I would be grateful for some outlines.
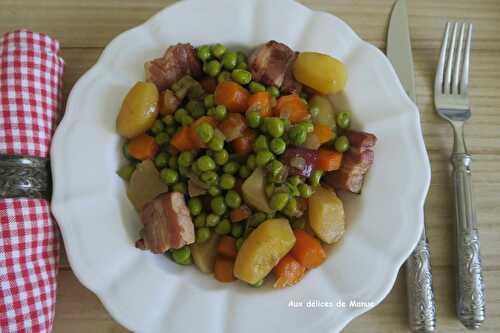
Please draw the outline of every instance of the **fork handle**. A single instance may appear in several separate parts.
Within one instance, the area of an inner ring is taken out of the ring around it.
[[[458,317],[465,327],[471,329],[479,327],[485,318],[485,288],[483,278],[480,254],[480,245],[476,217],[472,198],[471,175],[470,165],[471,163],[471,156],[466,153],[453,153],[451,160],[453,167],[453,175],[455,199],[456,221],[457,270],[456,271],[457,278],[456,309]]]

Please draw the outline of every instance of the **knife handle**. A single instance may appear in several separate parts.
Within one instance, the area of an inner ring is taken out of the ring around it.
[[[412,332],[434,332],[436,324],[436,308],[432,280],[430,256],[430,251],[425,231],[423,231],[416,247],[409,257],[406,262],[407,293],[408,297],[408,305],[409,325]]]
[[[456,309],[458,317],[465,327],[471,329],[478,328],[485,319],[485,289],[482,272],[482,268],[480,254],[480,244],[477,226],[477,222],[472,198],[471,175],[470,165],[471,161],[471,156],[466,153],[453,153],[451,160],[453,165],[453,178],[455,198],[456,222],[457,269],[456,274],[457,278]]]

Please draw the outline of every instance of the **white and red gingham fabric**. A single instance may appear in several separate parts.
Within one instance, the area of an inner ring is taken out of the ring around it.
[[[21,332],[51,332],[55,307],[57,266],[59,257],[59,238],[55,223],[51,218],[48,201],[39,199],[0,199],[0,333]],[[54,131],[62,106],[61,88],[62,84],[63,60],[58,56],[59,46],[58,42],[43,34],[23,30],[4,34],[0,41],[0,154],[48,157],[51,137]]]

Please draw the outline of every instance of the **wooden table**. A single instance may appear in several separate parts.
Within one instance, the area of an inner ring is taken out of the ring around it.
[[[432,90],[434,74],[445,21],[454,20],[468,20],[475,25],[472,59],[471,89],[473,116],[466,128],[469,149],[474,158],[473,177],[482,246],[482,256],[487,288],[487,304],[488,318],[478,332],[500,332],[500,265],[499,261],[500,243],[500,10],[500,0],[415,0],[409,2],[409,10],[415,66],[417,74],[417,97],[425,139],[432,166],[432,181],[426,207],[426,222],[431,245],[435,289],[438,308],[438,326],[440,332],[465,332],[454,313],[453,233],[453,203],[451,195],[448,158],[451,148],[452,139],[450,127],[435,114],[432,104]],[[66,96],[75,82],[96,60],[105,45],[116,35],[141,23],[173,1],[162,0],[41,0],[2,0],[0,4],[0,34],[20,27],[45,32],[61,41],[62,55],[65,59],[64,92]],[[122,332],[127,331],[112,319],[96,297],[79,283],[68,265],[64,262],[58,277],[58,298],[54,332]],[[347,22],[364,39],[383,50],[385,46],[386,27],[393,0],[304,0],[304,4],[314,9],[331,12]],[[407,332],[405,282],[401,274],[390,294],[380,305],[348,325],[344,332]]]

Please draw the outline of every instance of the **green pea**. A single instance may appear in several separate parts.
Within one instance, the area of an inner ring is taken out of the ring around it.
[[[188,115],[188,111],[187,110],[183,108],[180,108],[176,110],[174,114],[174,118],[176,122],[181,123],[184,116]]]
[[[260,132],[265,133],[267,133],[266,121],[261,121],[259,127]]]
[[[186,194],[187,192],[187,187],[185,183],[181,182],[176,182],[178,183],[173,184],[172,189],[173,192],[180,192],[178,193]]]
[[[345,136],[341,136],[337,138],[336,137],[334,145],[337,151],[342,153],[348,150],[350,146],[350,144],[348,138]]]
[[[292,143],[296,145],[300,145],[304,143],[306,140],[307,136],[307,132],[305,128],[301,126],[294,126],[288,131],[288,135]]]
[[[257,226],[266,220],[266,214],[262,212],[257,212],[249,217],[247,221],[247,224],[248,222],[250,226],[255,227]]]
[[[165,152],[160,152],[155,158],[155,163],[156,167],[160,169],[166,167],[168,163],[169,159],[169,155]]]
[[[286,205],[282,211],[284,214],[290,217],[291,217],[297,214],[298,209],[297,206],[297,200],[293,197],[289,199]]]
[[[166,144],[169,140],[170,139],[169,135],[165,132],[161,132],[155,136],[155,141],[158,145],[162,145]]]
[[[215,108],[214,113],[214,117],[218,120],[222,120],[226,117],[227,113],[227,110],[225,106],[223,105],[219,105]]]
[[[227,163],[229,159],[229,153],[224,149],[214,153],[214,159],[217,165],[223,165]]]
[[[161,179],[167,184],[170,185],[175,183],[178,179],[178,172],[175,170],[169,168],[165,168],[161,170],[160,175]]]
[[[349,127],[350,123],[350,114],[347,112],[339,112],[336,116],[336,122],[339,127],[345,129]]]
[[[289,183],[287,183],[288,188],[289,192],[292,196],[296,196],[296,197],[300,196],[300,192],[297,186],[293,185]]]
[[[262,92],[266,91],[266,89],[264,85],[255,81],[251,81],[249,85],[249,89],[252,94],[254,94],[258,92]]]
[[[221,192],[221,191],[219,187],[215,185],[211,185],[208,190],[209,194],[214,197],[222,193]]]
[[[204,105],[207,109],[215,106],[214,96],[213,94],[209,94],[204,97]]]
[[[257,136],[256,140],[255,140],[253,145],[254,151],[258,152],[261,151],[266,151],[269,149],[268,145],[268,141],[266,136],[261,134],[258,136]]]
[[[214,170],[216,166],[214,160],[209,156],[205,155],[199,158],[198,158],[196,162],[198,167],[200,171],[204,172],[207,171]]]
[[[239,251],[245,240],[243,237],[241,237],[237,239],[236,242],[236,247],[238,251]]]
[[[211,234],[210,229],[206,227],[202,227],[196,230],[196,243],[203,243],[209,239]]]
[[[233,70],[236,67],[238,58],[236,52],[235,52],[230,51],[225,53],[222,59],[222,63],[223,67],[229,70]]]
[[[207,109],[207,114],[208,116],[212,116],[212,117],[214,116],[215,108],[216,107],[211,107]]]
[[[286,149],[286,142],[281,138],[273,138],[270,143],[270,150],[275,154],[279,155],[284,153]]]
[[[235,69],[240,70],[247,70],[248,68],[248,64],[244,62],[239,62],[241,63],[238,63]],[[251,76],[250,79],[251,81]]]
[[[243,225],[240,223],[233,223],[231,230],[231,235],[236,238],[238,238],[242,236],[244,230],[243,229]]]
[[[295,218],[291,220],[291,225],[293,229],[304,229],[306,224],[306,219],[303,217],[299,217],[301,218]]]
[[[214,134],[214,130],[212,126],[210,124],[206,123],[200,123],[195,129],[196,132],[198,137],[199,137],[202,142],[207,143],[213,138]]]
[[[240,196],[237,192],[233,190],[229,190],[226,194],[225,199],[225,201],[228,207],[232,208],[236,208],[240,207],[241,203],[241,198]]]
[[[187,167],[189,167],[192,163],[194,156],[193,158],[193,153],[189,151],[183,151],[185,152],[181,152],[178,156],[177,161],[178,166]]]
[[[239,165],[237,162],[231,161],[226,164],[225,164],[223,168],[223,172],[229,174],[235,174],[239,169]]]
[[[273,97],[276,98],[280,96],[280,92],[278,88],[274,86],[271,86],[267,88],[267,92]]]
[[[200,228],[205,226],[206,225],[206,221],[207,215],[204,213],[200,213],[202,214],[197,215],[194,220],[194,224],[196,228]]]
[[[269,162],[274,159],[274,156],[270,151],[266,150],[260,150],[262,151],[258,151],[256,157],[256,162],[257,166],[264,166]]]
[[[271,183],[270,183],[265,186],[265,192],[267,197],[270,198],[274,192],[275,189],[275,185]]]
[[[302,180],[300,176],[296,175],[290,177],[289,176],[288,181],[291,185],[298,186],[302,183]]]
[[[289,198],[289,193],[277,192],[272,195],[270,201],[270,207],[274,210],[280,210],[284,209],[288,202]]]
[[[314,170],[311,174],[309,179],[310,185],[314,187],[319,185],[320,183],[321,178],[323,174],[323,171],[319,170]]]
[[[199,104],[195,104],[198,106],[192,107],[192,110],[190,110],[191,117],[197,119],[205,115],[205,109],[203,105],[202,105],[200,101]]]
[[[318,117],[320,110],[318,106],[317,105],[313,105],[309,107],[309,111],[311,115],[312,118],[314,119],[314,118]]]
[[[250,171],[246,165],[244,165],[239,168],[239,176],[242,178],[246,178],[250,175]]]
[[[191,214],[194,216],[196,216],[200,214],[202,210],[203,206],[200,198],[194,197],[196,198],[190,198],[188,202],[188,206]]]
[[[260,279],[260,280],[253,284],[250,285],[255,288],[259,288],[263,285],[264,281],[264,279]]]
[[[218,215],[223,215],[226,211],[227,209],[226,204],[223,197],[221,196],[217,196],[213,198],[212,199],[210,203],[210,204],[212,212],[213,212]]]
[[[230,233],[231,231],[231,223],[228,219],[224,219],[220,221],[215,228],[215,232],[220,235],[225,235]]]
[[[178,130],[176,126],[174,125],[170,126],[169,125],[166,129],[166,133],[170,136],[176,135],[175,134],[177,131]]]
[[[221,58],[222,58],[226,51],[227,50],[225,46],[221,44],[217,43],[219,44],[216,44],[211,47],[211,51],[214,56],[220,59]]]
[[[237,53],[237,62],[240,63],[245,62],[247,61],[247,57],[246,56],[243,52],[239,51]]]
[[[205,183],[210,185],[214,185],[216,184],[218,180],[218,176],[216,172],[211,170],[209,171],[203,172],[200,177],[201,180]]]
[[[231,74],[231,77],[234,81],[243,85],[249,84],[252,78],[252,74],[248,71],[244,69],[234,69]]]
[[[191,255],[190,247],[188,246],[184,246],[183,248],[170,250],[173,259],[176,263],[183,264],[187,262]]]
[[[178,171],[180,175],[187,178],[189,173],[189,167],[187,167],[179,165],[178,167]]]
[[[168,163],[169,168],[173,169],[177,169],[178,165],[177,164],[177,157],[175,156],[171,156]]]
[[[280,137],[284,134],[284,125],[282,120],[278,118],[274,117],[272,117],[266,119],[266,129],[269,134],[275,138]]]
[[[261,116],[259,112],[255,111],[250,111],[246,113],[246,118],[248,126],[252,128],[256,128],[259,127],[261,120]]]
[[[220,219],[220,216],[215,214],[209,214],[206,218],[206,225],[209,227],[215,227],[218,223]]]
[[[223,71],[218,75],[217,79],[218,83],[220,83],[226,80],[230,80],[231,78],[231,73],[227,71]]]
[[[186,115],[182,117],[181,121],[181,125],[184,126],[188,126],[194,122],[193,117],[189,116],[190,115]]]
[[[133,165],[123,165],[117,172],[117,174],[123,179],[127,181],[130,180],[130,179],[132,175],[135,170],[135,166]]]
[[[212,57],[212,52],[211,54],[210,46],[206,45],[202,46],[197,49],[197,55],[199,59],[203,62],[207,61],[208,60]]]
[[[215,60],[212,60],[205,64],[204,69],[205,73],[211,77],[215,77],[220,73],[221,69],[221,65],[219,61]]]
[[[300,184],[298,188],[301,196],[305,198],[308,198],[313,194],[312,189],[308,184]]]
[[[273,160],[268,163],[267,164],[266,168],[267,170],[270,174],[275,176],[282,172],[284,167],[283,163],[277,160]]]
[[[314,125],[310,122],[301,122],[301,123],[297,125],[300,126],[309,134],[312,133],[314,129]]]
[[[151,128],[152,133],[154,134],[158,134],[164,130],[165,124],[160,120],[156,120]]]
[[[246,165],[249,170],[253,170],[255,169],[257,165],[256,164],[256,158],[255,154],[250,154],[252,155],[249,155],[246,161]]]
[[[232,189],[235,185],[236,180],[234,176],[229,174],[223,174],[220,178],[219,184],[222,189],[227,190]]]
[[[220,136],[216,135],[215,134],[208,144],[209,148],[215,152],[217,152],[223,150],[224,146],[224,141]]]

